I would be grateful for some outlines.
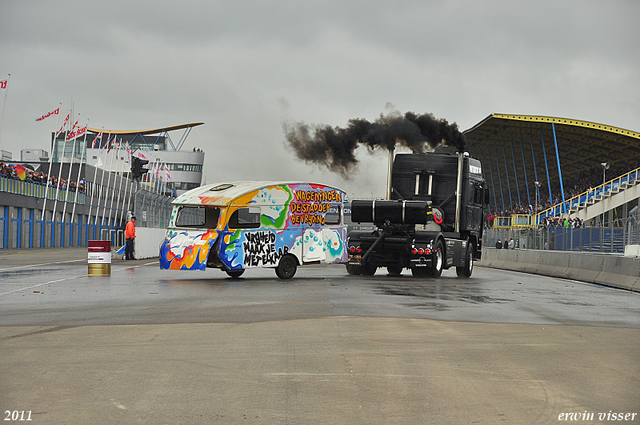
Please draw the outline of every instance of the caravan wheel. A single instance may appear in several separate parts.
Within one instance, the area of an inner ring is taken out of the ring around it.
[[[295,257],[291,255],[284,255],[280,260],[278,265],[275,270],[278,277],[282,279],[288,279],[292,278],[295,274],[297,269],[297,261]]]

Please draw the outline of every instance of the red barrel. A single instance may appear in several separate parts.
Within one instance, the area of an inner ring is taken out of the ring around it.
[[[111,266],[111,242],[107,240],[95,240],[91,241],[88,241],[88,276],[110,276]]]

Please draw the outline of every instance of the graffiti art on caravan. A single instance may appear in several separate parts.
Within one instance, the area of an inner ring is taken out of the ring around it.
[[[209,185],[197,188],[182,195],[173,202],[174,206],[166,237],[160,248],[160,261],[162,269],[183,270],[204,270],[208,267],[218,268],[237,278],[242,270],[259,267],[275,267],[279,277],[292,277],[290,268],[309,263],[343,263],[347,261],[346,244],[346,226],[343,220],[344,192],[336,188],[314,183],[287,183],[238,182]]]

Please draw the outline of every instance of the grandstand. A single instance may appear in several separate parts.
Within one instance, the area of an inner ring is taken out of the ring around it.
[[[637,184],[640,161],[640,133],[602,124],[572,119],[543,116],[492,114],[464,133],[467,139],[469,153],[482,161],[486,179],[492,191],[491,213],[499,217],[517,217],[507,219],[516,226],[534,227],[547,217],[579,218],[591,226],[609,226],[620,225],[628,216],[631,209],[639,204],[640,188]]]

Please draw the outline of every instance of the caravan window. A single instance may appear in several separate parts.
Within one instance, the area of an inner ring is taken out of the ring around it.
[[[325,224],[328,225],[333,225],[340,224],[341,219],[340,208],[339,206],[331,206],[325,215]]]
[[[178,227],[217,228],[218,219],[220,214],[220,209],[216,207],[194,207],[182,206],[178,212],[175,225]]]
[[[233,213],[229,220],[229,229],[237,229],[256,228],[260,227],[260,222],[261,212],[260,208],[240,208]]]

